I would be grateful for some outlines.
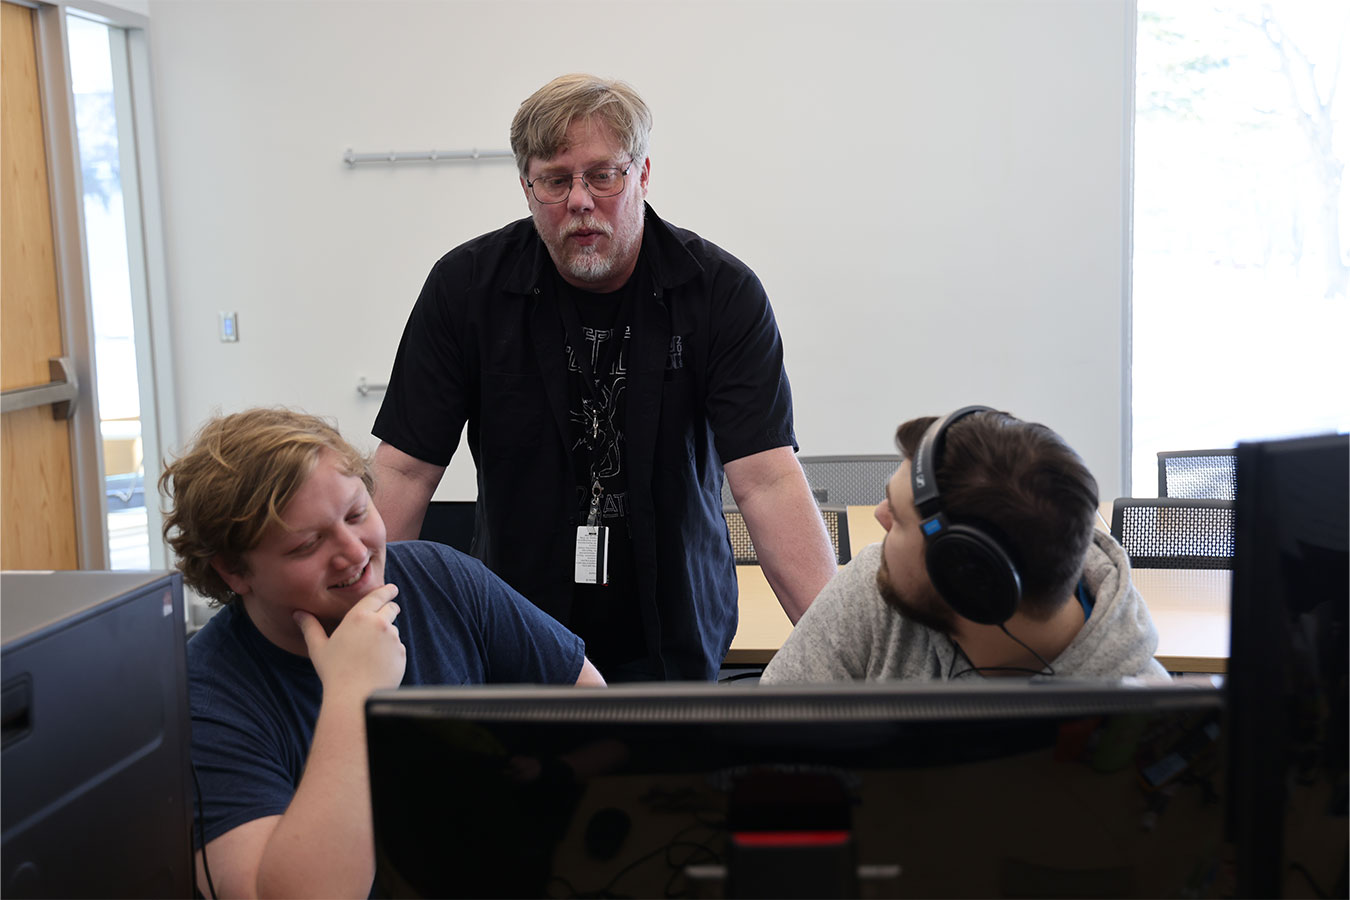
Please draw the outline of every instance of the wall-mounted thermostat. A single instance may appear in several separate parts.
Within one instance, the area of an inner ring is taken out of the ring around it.
[[[237,342],[239,339],[237,325],[237,312],[225,312],[223,311],[219,313],[219,328],[220,340],[223,342]]]

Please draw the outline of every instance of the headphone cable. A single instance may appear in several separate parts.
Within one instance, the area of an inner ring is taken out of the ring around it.
[[[1037,658],[1043,667],[1041,670],[1033,670],[1025,667],[1009,666],[976,666],[954,638],[948,635],[948,639],[954,650],[952,661],[949,666],[947,680],[953,680],[971,672],[982,675],[987,672],[1013,672],[1031,675],[1054,676],[1056,673],[1052,665],[1031,647],[1008,631],[1005,625],[1000,622],[999,626],[1002,632]],[[952,674],[956,661],[956,653],[964,658],[970,665],[954,675]]]

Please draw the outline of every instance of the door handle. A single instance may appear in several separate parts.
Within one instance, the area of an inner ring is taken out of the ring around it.
[[[79,387],[73,361],[68,357],[52,357],[49,362],[51,380],[48,384],[0,391],[0,413],[4,414],[47,404],[51,404],[53,418],[59,420],[72,418],[78,397]]]

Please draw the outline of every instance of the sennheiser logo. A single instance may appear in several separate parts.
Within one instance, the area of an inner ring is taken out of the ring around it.
[[[918,487],[922,488],[926,486],[926,480],[922,472],[916,472],[914,480]]]

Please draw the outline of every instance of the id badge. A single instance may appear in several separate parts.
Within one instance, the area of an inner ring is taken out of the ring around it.
[[[608,561],[607,545],[608,541],[608,526],[581,525],[577,527],[575,562],[575,581],[579,584],[604,585],[608,583],[607,565]]]

